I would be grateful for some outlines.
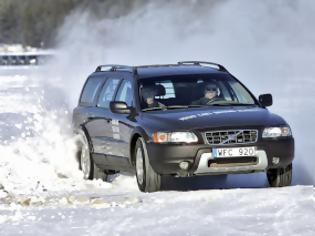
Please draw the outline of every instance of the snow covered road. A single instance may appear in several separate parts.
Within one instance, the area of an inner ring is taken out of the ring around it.
[[[77,202],[72,204],[61,201],[54,206],[46,207],[23,207],[14,205],[10,206],[2,206],[0,211],[1,235],[306,235],[313,236],[315,232],[314,220],[315,214],[315,192],[313,187],[300,186],[277,189],[244,189],[222,190],[203,190],[188,192],[163,192],[151,194],[130,193],[126,195],[112,195],[104,193],[93,197],[77,197]]]

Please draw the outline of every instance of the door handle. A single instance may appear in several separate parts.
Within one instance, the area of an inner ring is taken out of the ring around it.
[[[87,119],[85,120],[90,121],[98,119],[102,119],[102,117],[92,116],[94,115],[87,117]]]
[[[87,121],[95,120],[94,119],[96,118],[93,116],[89,117],[88,116]]]
[[[103,120],[101,119],[106,120],[107,123],[109,123],[113,120],[110,118],[96,116],[90,116],[86,118],[86,122],[94,120],[99,120],[97,119]]]

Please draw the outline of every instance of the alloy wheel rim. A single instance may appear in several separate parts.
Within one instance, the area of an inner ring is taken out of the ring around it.
[[[139,148],[137,149],[136,158],[136,167],[137,179],[140,185],[142,185],[144,181],[144,175],[143,160],[143,156],[141,148]]]

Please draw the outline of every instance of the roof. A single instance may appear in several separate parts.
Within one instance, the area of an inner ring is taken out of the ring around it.
[[[135,74],[139,78],[144,78],[161,76],[184,75],[194,74],[225,73],[229,73],[222,65],[215,63],[210,62],[192,61],[186,61],[184,62],[179,62],[176,64],[149,65],[134,66],[120,65],[111,64],[107,65],[101,65],[97,67],[95,73],[104,72],[130,72]]]
[[[218,70],[210,67],[207,67],[195,65],[189,65],[185,66],[181,65],[180,66],[176,65],[170,66],[166,66],[160,65],[162,66],[154,66],[138,67],[137,70],[137,74],[139,78],[153,77],[160,76],[184,75],[191,74],[201,74],[216,73],[220,72]]]

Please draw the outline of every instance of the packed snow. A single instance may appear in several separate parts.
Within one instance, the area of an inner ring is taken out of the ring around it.
[[[292,187],[279,189],[245,189],[223,190],[206,190],[194,192],[163,192],[151,194],[143,194],[131,193],[124,195],[99,194],[95,197],[78,197],[74,205],[70,199],[60,199],[59,204],[49,207],[28,207],[12,206],[8,209],[2,208],[0,217],[1,229],[6,235],[131,235],[306,235],[313,236],[315,232],[314,222],[315,202],[314,187]]]

